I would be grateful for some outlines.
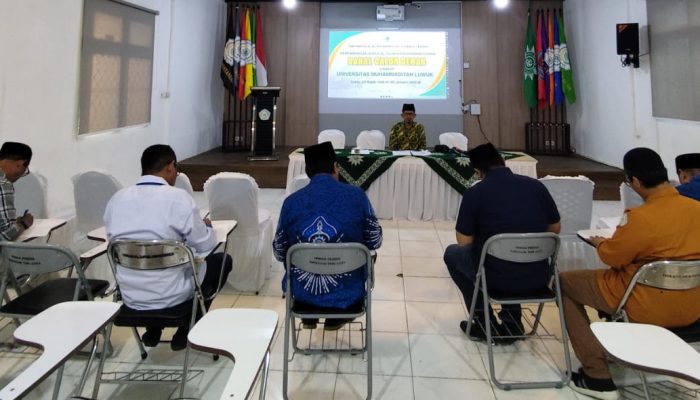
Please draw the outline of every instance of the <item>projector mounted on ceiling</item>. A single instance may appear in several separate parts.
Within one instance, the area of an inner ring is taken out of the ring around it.
[[[404,21],[404,5],[378,5],[377,8],[377,12],[376,16],[378,21]]]

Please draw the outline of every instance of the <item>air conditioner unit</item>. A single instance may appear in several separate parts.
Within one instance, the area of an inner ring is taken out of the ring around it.
[[[377,8],[377,12],[376,16],[378,21],[404,21],[404,5],[378,5]]]

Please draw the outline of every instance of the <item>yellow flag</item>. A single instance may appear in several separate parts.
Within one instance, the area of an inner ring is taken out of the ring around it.
[[[244,98],[246,98],[250,95],[254,80],[253,75],[253,59],[254,55],[252,52],[252,45],[251,50],[248,54],[250,58],[246,60],[245,71],[245,77]],[[245,37],[249,44],[252,38],[251,31],[251,26],[250,11],[249,8],[246,12]]]

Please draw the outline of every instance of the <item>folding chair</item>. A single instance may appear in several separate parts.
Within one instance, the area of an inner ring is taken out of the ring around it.
[[[164,309],[152,310],[134,310],[123,303],[114,322],[115,326],[131,327],[141,353],[141,359],[147,359],[147,353],[136,327],[154,326],[167,327],[194,326],[198,312],[205,314],[204,298],[197,278],[196,261],[193,251],[182,242],[171,240],[143,240],[115,239],[109,243],[107,251],[108,258],[116,283],[115,301],[120,300],[117,266],[134,270],[156,270],[181,267],[187,265],[192,269],[194,288],[192,299],[175,306]],[[189,346],[186,347],[182,371],[172,370],[157,371],[152,369],[145,373],[138,371],[127,373],[112,372],[104,374],[113,376],[113,378],[103,378],[103,372],[105,357],[101,358],[97,374],[98,378],[93,390],[92,398],[98,398],[99,384],[103,382],[121,383],[126,382],[180,382],[179,398],[183,395],[188,372]]]
[[[3,257],[0,261],[0,316],[5,316],[13,319],[16,325],[20,326],[20,320],[30,318],[48,309],[57,304],[69,301],[93,300],[95,296],[102,296],[109,287],[109,282],[102,280],[90,280],[86,279],[81,265],[74,253],[63,247],[51,244],[44,244],[9,242],[0,242],[0,253]],[[49,278],[35,288],[19,286],[14,277],[20,274],[27,274],[31,278],[44,274]],[[86,368],[81,379],[78,392],[82,391],[88,369],[94,355],[95,343]],[[64,270],[68,270],[68,277],[60,277],[57,273]],[[13,299],[8,292],[11,286],[16,293]],[[76,272],[77,278],[71,278],[72,271]],[[57,396],[58,380],[54,396]]]
[[[630,323],[600,322],[591,323],[591,328],[596,338],[607,354],[617,363],[638,370],[642,378],[644,395],[647,400],[652,399],[650,389],[644,376],[643,371],[676,377],[692,382],[700,386],[700,354],[693,348],[670,330],[654,325]]]
[[[12,318],[16,321],[29,318],[56,304],[67,301],[92,300],[97,296],[103,295],[109,287],[109,282],[102,280],[86,280],[81,264],[73,252],[66,248],[52,244],[44,244],[9,242],[0,242],[0,252],[2,259],[0,266],[0,315]],[[52,276],[35,288],[18,286],[14,280],[15,275],[24,274],[29,275],[30,279],[36,275],[56,273],[68,269],[68,277]],[[12,299],[8,292],[11,285],[17,295]],[[74,270],[78,278],[70,278]]]
[[[625,308],[628,300],[637,285],[644,285],[668,291],[675,290],[688,290],[700,286],[700,260],[690,260],[680,261],[663,260],[646,263],[640,267],[630,281],[623,296],[612,317],[613,321],[630,322]],[[700,320],[688,326],[677,328],[670,328],[669,330],[686,342],[695,342],[700,341]],[[639,371],[646,396],[649,389],[643,372]]]
[[[244,399],[248,397],[261,370],[262,378],[259,396],[261,400],[265,398],[270,359],[270,347],[277,326],[278,318],[277,313],[271,310],[251,309],[217,309],[210,312],[196,323],[188,335],[188,340],[192,348],[200,351],[223,355],[233,361],[235,365],[221,395],[220,399]]]
[[[688,290],[700,286],[700,260],[673,261],[669,260],[663,260],[646,263],[640,267],[630,281],[623,296],[620,301],[613,316],[613,321],[619,321],[630,322],[625,310],[626,304],[634,289],[639,284],[665,290]],[[686,328],[678,329],[680,331]]]
[[[293,347],[293,355],[299,351],[305,354],[335,352],[355,354],[366,353],[367,361],[367,399],[371,399],[372,391],[372,367],[371,288],[373,280],[373,261],[370,251],[363,245],[359,243],[299,243],[290,247],[287,253],[286,264],[286,280],[287,284],[283,379],[283,398],[288,399],[288,377],[290,336]],[[296,303],[292,284],[291,269],[296,268],[302,272],[320,275],[337,275],[363,268],[366,274],[365,289],[366,297],[356,308],[344,309],[322,309]],[[298,347],[298,336],[301,330],[300,326],[296,325],[295,318],[356,318],[366,315],[366,327],[359,330],[364,333],[361,348],[353,348],[350,343],[346,349],[303,348]]]
[[[106,327],[111,328],[110,322],[118,311],[118,305],[113,303],[81,301],[83,302],[65,302],[54,305],[28,320],[14,331],[15,340],[22,344],[42,349],[42,354],[0,391],[0,399],[6,400],[22,398],[38,385],[55,370],[58,369],[53,395],[54,399],[58,398],[63,372],[64,363],[102,330]],[[93,351],[86,367],[87,371],[96,349],[93,345]],[[81,383],[78,395],[82,391]]]
[[[482,250],[470,310],[475,310],[479,289],[483,294],[483,301],[485,309],[490,304],[524,304],[539,303],[532,330],[524,335],[501,335],[493,333],[490,313],[484,309],[488,351],[490,375],[492,381],[502,390],[538,388],[560,388],[567,384],[571,376],[571,362],[568,344],[568,337],[564,321],[558,269],[556,263],[556,259],[560,241],[558,235],[551,233],[511,233],[494,235],[487,240]],[[562,336],[562,341],[566,365],[566,370],[561,376],[561,380],[553,381],[514,383],[502,383],[496,378],[493,354],[494,338],[523,338],[536,335],[544,305],[553,301],[558,307]],[[518,295],[496,294],[488,292],[485,262],[487,255],[506,261],[518,263],[530,263],[540,261],[548,261],[552,274],[550,286],[529,295]],[[473,322],[473,318],[469,318],[466,332],[470,332]]]

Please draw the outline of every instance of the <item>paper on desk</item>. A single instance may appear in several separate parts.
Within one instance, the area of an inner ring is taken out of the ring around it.
[[[371,150],[355,148],[351,150],[351,154],[355,155],[356,154],[363,155],[367,155],[371,154]]]
[[[430,156],[431,154],[432,153],[428,150],[419,150],[415,151],[411,151],[411,155],[416,156]]]
[[[16,241],[21,242],[29,240],[35,238],[47,236],[52,230],[61,226],[65,224],[66,221],[62,219],[34,219],[32,226],[22,232]]]
[[[410,156],[412,152],[409,150],[400,150],[398,151],[394,151],[391,153],[395,156]]]
[[[606,238],[611,238],[615,232],[615,228],[606,228],[602,229],[597,229],[581,230],[576,233],[582,240],[589,241],[591,237],[598,236]]]

